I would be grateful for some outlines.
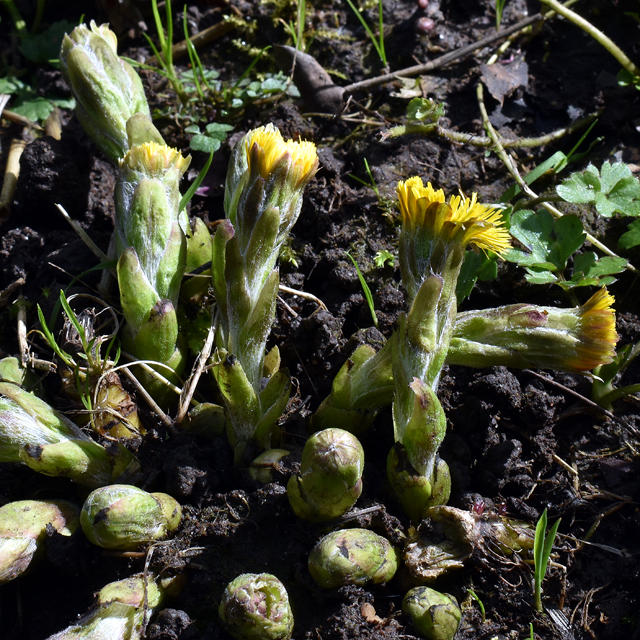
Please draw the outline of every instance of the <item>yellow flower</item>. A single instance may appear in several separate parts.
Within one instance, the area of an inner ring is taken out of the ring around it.
[[[180,176],[184,174],[190,163],[191,157],[184,158],[179,151],[173,148],[153,142],[149,142],[139,145],[134,145],[120,161],[120,166],[131,170],[143,172],[146,176],[151,178],[160,177],[171,167],[175,167],[179,172]]]
[[[318,164],[316,147],[313,143],[308,141],[296,142],[292,140],[285,141],[280,132],[272,123],[250,131],[245,138],[245,142],[249,169],[251,169],[251,164],[255,157],[252,151],[257,144],[258,170],[262,178],[266,179],[286,153],[290,154],[291,160],[291,170],[295,177],[295,187],[299,186],[302,181],[312,176],[315,172]]]
[[[576,355],[571,364],[574,369],[580,371],[586,371],[591,370],[600,365],[610,363],[615,355],[615,348],[618,338],[615,327],[615,312],[613,308],[614,297],[604,288],[597,292],[585,303],[578,310],[579,319],[576,333],[578,341],[576,347]]]
[[[447,242],[456,242],[464,246],[473,245],[478,248],[501,253],[510,248],[509,233],[504,227],[500,212],[477,202],[477,194],[473,193],[470,200],[463,195],[451,197],[447,204],[443,190],[434,190],[430,182],[424,187],[421,177],[413,177],[404,182],[399,182],[396,188],[402,218],[403,226],[409,231],[425,228],[429,229],[434,238],[441,238]]]

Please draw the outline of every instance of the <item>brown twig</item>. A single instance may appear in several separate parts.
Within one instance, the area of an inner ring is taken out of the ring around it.
[[[522,20],[515,24],[474,43],[447,53],[427,63],[406,68],[402,70],[351,84],[343,88],[346,95],[359,91],[372,88],[395,80],[399,77],[407,77],[419,75],[443,66],[449,63],[462,58],[497,41],[510,36],[518,31],[527,27],[545,18],[539,13]]]

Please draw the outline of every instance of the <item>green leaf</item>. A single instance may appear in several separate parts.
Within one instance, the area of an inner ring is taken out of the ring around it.
[[[572,280],[576,278],[576,274],[588,278],[597,278],[623,272],[629,262],[625,258],[605,256],[599,259],[595,253],[591,252],[587,252],[574,256],[574,261],[573,270],[574,274]]]
[[[12,111],[23,116],[33,122],[41,121],[45,120],[54,109],[52,102],[42,97],[37,97],[26,101],[21,101],[12,107]]]
[[[65,34],[70,33],[78,24],[63,20],[51,24],[46,30],[37,35],[27,34],[21,41],[19,49],[25,58],[37,64],[41,65],[46,63],[50,60],[57,58],[60,52],[60,44]]]
[[[526,268],[527,274],[526,272],[525,279],[532,284],[550,284],[558,282],[558,277],[551,272],[542,270],[537,270],[530,268]]]
[[[444,115],[444,103],[436,103],[431,99],[415,97],[409,103],[406,110],[407,116],[410,120],[428,120],[432,122],[435,122]]]
[[[578,204],[594,204],[599,214],[609,218],[615,213],[620,213],[627,216],[640,216],[640,182],[631,172],[630,168],[624,163],[610,163],[606,161],[602,164],[601,173],[591,164],[583,173],[576,173],[555,188],[557,193],[566,201]]]
[[[621,236],[618,242],[618,246],[623,250],[627,250],[640,244],[640,220],[636,220],[628,226],[628,231]]]
[[[563,152],[558,151],[545,161],[532,170],[524,179],[526,184],[530,185],[543,175],[550,172],[557,172],[566,165],[567,157]],[[500,197],[500,202],[508,202],[516,195],[521,192],[521,188],[516,183]]]
[[[221,140],[200,134],[196,134],[190,141],[190,148],[195,151],[201,151],[207,153],[213,153],[219,149],[221,144]]]
[[[190,134],[196,134],[196,135],[201,133],[200,128],[197,124],[194,124],[189,126],[184,129],[184,132]]]
[[[575,216],[567,215],[555,220],[551,214],[544,210],[536,212],[529,210],[520,210],[512,215],[510,232],[516,238],[528,249],[528,253],[520,250],[513,249],[505,255],[505,259],[527,268],[532,279],[526,278],[533,282],[554,282],[556,277],[542,276],[539,272],[543,271],[562,272],[566,267],[567,259],[584,243],[585,235],[581,221]]]
[[[206,129],[206,134],[210,137],[223,142],[226,138],[228,133],[234,129],[233,125],[231,125],[220,123],[214,123],[207,124]]]

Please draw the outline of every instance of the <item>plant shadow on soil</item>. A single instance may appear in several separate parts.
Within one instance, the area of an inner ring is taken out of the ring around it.
[[[334,375],[359,343],[389,337],[404,302],[398,269],[373,267],[376,251],[397,249],[395,222],[373,192],[349,176],[366,178],[362,158],[367,158],[383,198],[391,197],[397,180],[420,174],[449,193],[479,191],[481,199],[494,202],[511,183],[496,156],[433,138],[410,137],[380,142],[379,128],[303,115],[306,106],[291,99],[272,106],[249,106],[234,122],[237,132],[272,121],[287,135],[316,140],[322,165],[308,192],[291,244],[298,266],[281,265],[282,283],[315,295],[325,303],[327,311],[302,298],[283,294],[272,336],[298,387],[282,423],[283,445],[294,453],[268,486],[254,486],[242,470],[234,469],[226,440],[202,441],[185,432],[173,437],[146,412],[149,433],[137,445],[146,489],[169,492],[183,504],[185,515],[177,537],[152,549],[151,569],[188,573],[188,585],[147,628],[148,639],[228,639],[218,622],[217,608],[224,586],[241,572],[275,573],[289,589],[296,620],[294,639],[413,638],[400,604],[412,580],[403,570],[389,585],[323,590],[312,582],[306,567],[307,555],[324,530],[294,518],[284,490],[305,439],[308,418],[328,392]],[[532,568],[514,558],[497,561],[478,552],[463,569],[436,584],[465,603],[458,638],[528,638],[530,621],[538,638],[640,638],[638,430],[640,419],[637,403],[621,402],[615,406],[620,423],[593,413],[553,381],[589,397],[590,381],[578,375],[551,374],[546,381],[528,372],[497,369],[446,368],[439,389],[450,427],[441,453],[453,472],[452,506],[468,508],[482,498],[486,508],[533,524],[546,507],[552,520],[563,517],[553,565],[544,586],[545,603],[555,616],[533,611]],[[0,260],[0,290],[6,290],[23,278],[22,292],[33,305],[28,318],[34,323],[36,301],[50,314],[59,289],[69,287],[72,277],[96,265],[96,260],[53,207],[62,203],[101,248],[107,246],[112,227],[114,170],[88,141],[71,113],[65,113],[62,141],[44,137],[28,145],[10,220],[4,224]],[[640,107],[640,96],[615,85],[616,62],[571,24],[555,20],[520,45],[529,67],[529,82],[500,104],[488,97],[489,109],[502,116],[501,133],[507,137],[542,135],[598,108],[605,110],[591,136],[604,136],[589,158],[596,164],[609,157],[640,165],[640,136],[631,124]],[[94,593],[107,583],[143,570],[146,557],[109,555],[77,535],[68,540],[54,535],[46,541],[46,559],[29,575],[0,587],[1,637],[40,640],[64,628],[90,607]],[[397,70],[480,38],[492,31],[494,19],[489,3],[458,0],[428,11],[436,18],[433,32],[417,33],[415,23],[423,14],[414,1],[385,2],[386,45],[392,67]],[[342,7],[315,2],[311,18],[317,34],[310,51],[325,66],[354,82],[382,71],[357,20]],[[399,544],[410,525],[384,489],[385,458],[392,443],[391,412],[383,411],[362,441],[367,456],[363,495],[349,524],[371,528]],[[478,134],[482,133],[475,97],[479,55],[426,76],[430,94],[446,103],[449,126]],[[478,285],[463,309],[521,302],[572,306],[559,289],[529,286],[513,265],[500,265],[500,279]],[[84,499],[78,488],[64,480],[37,476],[21,466],[0,465],[1,502],[40,496]],[[614,9],[599,3],[588,16],[638,60],[637,29],[620,2]],[[221,195],[230,148],[227,142],[218,153],[207,179],[209,197],[196,197],[190,212],[212,222],[222,216]],[[622,345],[639,339],[638,300],[630,291],[636,279],[624,273],[614,286]],[[279,4],[232,1],[233,7],[258,22],[251,45],[261,47],[285,39],[273,15]],[[236,79],[251,60],[225,37],[203,52],[203,62]],[[400,118],[407,102],[391,94],[397,85],[373,89],[369,110]],[[530,169],[559,149],[568,151],[578,139],[574,136],[552,146],[518,152],[520,163]],[[358,261],[372,289],[380,330],[374,330],[355,269],[344,253],[348,249]],[[220,8],[202,3],[188,11],[200,30],[220,18]],[[16,353],[15,321],[7,306],[1,317],[5,353]],[[170,142],[185,151],[189,145],[178,120],[159,123]],[[506,4],[505,23],[513,23],[540,7],[515,0]],[[156,109],[169,98],[155,75],[143,75]],[[55,406],[68,407],[55,374],[44,381]],[[91,273],[74,283],[67,293],[85,292],[97,286],[100,273]],[[584,225],[615,243],[614,231],[583,213]],[[486,622],[466,591],[472,587],[487,611]],[[135,59],[144,40],[126,41],[126,54]],[[352,40],[340,40],[331,19],[344,25]],[[620,383],[637,381],[639,367],[633,365]],[[18,128],[2,127],[3,149]],[[577,544],[598,523],[587,544]],[[78,20],[70,5],[66,19]]]

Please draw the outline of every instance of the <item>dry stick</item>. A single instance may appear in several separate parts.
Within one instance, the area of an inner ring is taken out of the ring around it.
[[[462,58],[475,51],[511,35],[545,17],[538,13],[519,22],[503,30],[474,43],[443,55],[427,63],[406,68],[402,70],[362,81],[343,87],[346,95],[390,82],[400,77],[408,77],[421,74],[443,66],[455,60]]]
[[[190,38],[191,43],[197,48],[225,35],[238,26],[234,21],[227,19],[208,28],[196,34]],[[187,50],[186,39],[172,46],[172,57],[174,60],[186,54]],[[152,66],[157,65],[159,62],[155,55],[145,59],[145,64]]]
[[[14,196],[20,169],[20,158],[26,145],[26,141],[19,139],[12,139],[10,149],[8,154],[2,189],[0,195],[0,224],[4,222],[9,218],[10,208]]]
[[[207,361],[212,351],[215,333],[215,325],[212,317],[207,337],[199,356],[190,379],[184,385],[180,400],[180,405],[174,423],[181,424],[188,410],[200,378],[205,369]]]

